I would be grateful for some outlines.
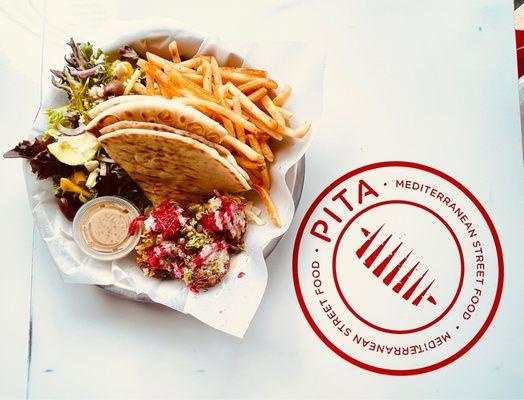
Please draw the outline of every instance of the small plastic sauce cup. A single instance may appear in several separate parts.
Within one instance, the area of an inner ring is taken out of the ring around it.
[[[129,235],[129,227],[131,223],[136,217],[140,216],[138,209],[130,202],[122,198],[114,196],[103,196],[90,201],[82,206],[78,211],[73,221],[73,238],[83,252],[89,256],[99,260],[103,260],[107,261],[121,258],[130,253],[136,246],[140,238],[140,230],[138,226],[133,235]]]

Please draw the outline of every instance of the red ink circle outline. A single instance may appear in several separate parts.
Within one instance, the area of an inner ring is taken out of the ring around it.
[[[397,334],[406,334],[418,332],[428,328],[434,325],[447,315],[456,302],[460,294],[463,284],[465,272],[465,266],[462,248],[455,233],[446,221],[438,214],[434,211],[423,205],[415,202],[404,200],[389,200],[373,204],[363,209],[356,214],[349,220],[341,231],[335,244],[332,261],[333,265],[333,274],[335,286],[342,301],[351,313],[359,320],[372,328],[386,333]],[[438,317],[426,324],[416,328],[401,330],[397,330],[381,327],[368,321],[353,309],[343,294],[339,284],[336,269],[336,258],[341,240],[350,225],[360,216],[368,211],[377,207],[390,204],[404,204],[414,206],[428,212],[439,220],[445,227],[451,235],[456,244],[460,260],[460,270],[461,268],[459,283],[455,294],[450,303],[444,311]]]
[[[418,163],[402,161],[387,161],[367,165],[344,174],[333,182],[319,194],[307,211],[299,227],[295,241],[293,250],[292,269],[294,286],[299,304],[310,326],[317,335],[332,351],[345,360],[359,367],[372,372],[388,375],[401,376],[423,374],[439,369],[453,362],[462,356],[474,346],[486,332],[495,315],[501,300],[504,276],[503,254],[499,238],[495,227],[487,212],[475,196],[462,184],[450,176],[434,168]],[[498,265],[498,281],[494,301],[490,311],[485,321],[475,336],[459,351],[447,358],[429,366],[411,369],[399,370],[378,367],[364,363],[348,355],[336,347],[320,330],[309,313],[301,292],[298,274],[298,259],[301,241],[306,225],[315,209],[325,196],[341,183],[358,174],[371,170],[386,167],[403,167],[421,170],[435,175],[447,181],[456,187],[471,200],[481,214],[489,228],[496,250]]]

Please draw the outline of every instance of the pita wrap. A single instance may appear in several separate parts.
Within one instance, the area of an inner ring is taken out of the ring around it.
[[[184,131],[162,124],[136,121],[120,121],[102,128],[99,132],[102,135],[113,132],[117,130],[133,128],[131,129],[146,129],[161,132],[165,132],[174,133],[194,139],[214,149],[240,172],[246,180],[250,179],[248,174],[238,164],[236,160],[230,152],[229,150],[219,144],[209,141],[201,136]]]
[[[116,122],[123,121],[135,121],[159,123],[200,135],[213,142],[221,142],[223,138],[227,135],[227,131],[217,122],[211,119],[199,111],[175,101],[155,97],[147,96],[149,99],[129,101],[111,106],[96,116],[86,127],[86,131],[94,134],[98,136],[100,129]]]
[[[250,186],[241,173],[214,149],[192,138],[169,132],[160,132],[144,129],[121,129],[98,137],[99,141],[111,158],[121,166],[142,189],[147,197],[155,206],[164,201],[172,200],[185,204],[204,201],[213,195],[214,190],[226,193],[237,193],[250,190]]]

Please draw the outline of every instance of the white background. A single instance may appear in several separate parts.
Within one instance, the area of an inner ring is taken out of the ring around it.
[[[151,2],[68,2],[69,6],[52,4],[50,11],[55,21],[63,16],[63,29],[68,31],[96,29],[97,22],[111,17],[138,18],[145,14],[172,17],[228,39],[312,41],[327,51],[323,118],[308,155],[304,194],[292,227],[268,261],[269,283],[262,304],[243,341],[214,330],[191,318],[158,306],[133,303],[110,296],[97,288],[63,284],[38,234],[34,234],[19,161],[1,160],[2,215],[0,300],[1,304],[0,396],[41,398],[116,397],[461,397],[524,397],[524,355],[521,283],[524,277],[522,252],[523,194],[522,154],[517,95],[512,3],[504,0],[385,0],[377,1],[355,0],[334,2]],[[324,187],[341,174],[363,164],[394,159],[422,162],[451,174],[477,195],[493,218],[500,235],[505,256],[506,276],[503,297],[497,316],[484,338],[466,355],[446,368],[426,375],[400,378],[376,375],[353,367],[328,350],[313,333],[299,309],[291,280],[291,253],[296,228],[309,204]],[[7,150],[28,133],[39,102],[39,62],[41,55],[41,5],[27,2],[0,2],[1,150]],[[28,376],[29,320],[32,324],[31,362]]]

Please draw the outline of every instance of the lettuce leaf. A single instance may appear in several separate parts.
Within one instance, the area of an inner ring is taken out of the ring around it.
[[[71,48],[71,54],[65,57],[66,64],[61,71],[55,70],[51,70],[52,74],[52,81],[53,85],[66,91],[70,101],[67,107],[68,111],[77,114],[85,124],[90,120],[88,112],[100,98],[91,96],[90,89],[95,86],[103,85],[113,79],[109,57],[99,49],[95,50],[90,42],[82,43],[77,43],[72,39],[67,43]],[[76,128],[76,126],[71,126],[71,128]]]
[[[56,139],[63,134],[57,129],[59,124],[67,128],[72,128],[72,124],[66,117],[68,110],[68,105],[64,105],[66,106],[58,107],[53,109],[49,109],[45,112],[49,119],[48,124],[48,129],[44,133],[44,139],[51,137]]]
[[[51,137],[45,139],[37,139],[32,143],[26,140],[21,142],[11,150],[7,152],[2,156],[5,158],[22,158],[30,160],[31,171],[36,174],[38,179],[46,179],[56,175],[63,176],[67,176],[71,174],[73,170],[73,167],[62,163],[55,158],[49,151],[47,145],[55,141],[55,139]]]

